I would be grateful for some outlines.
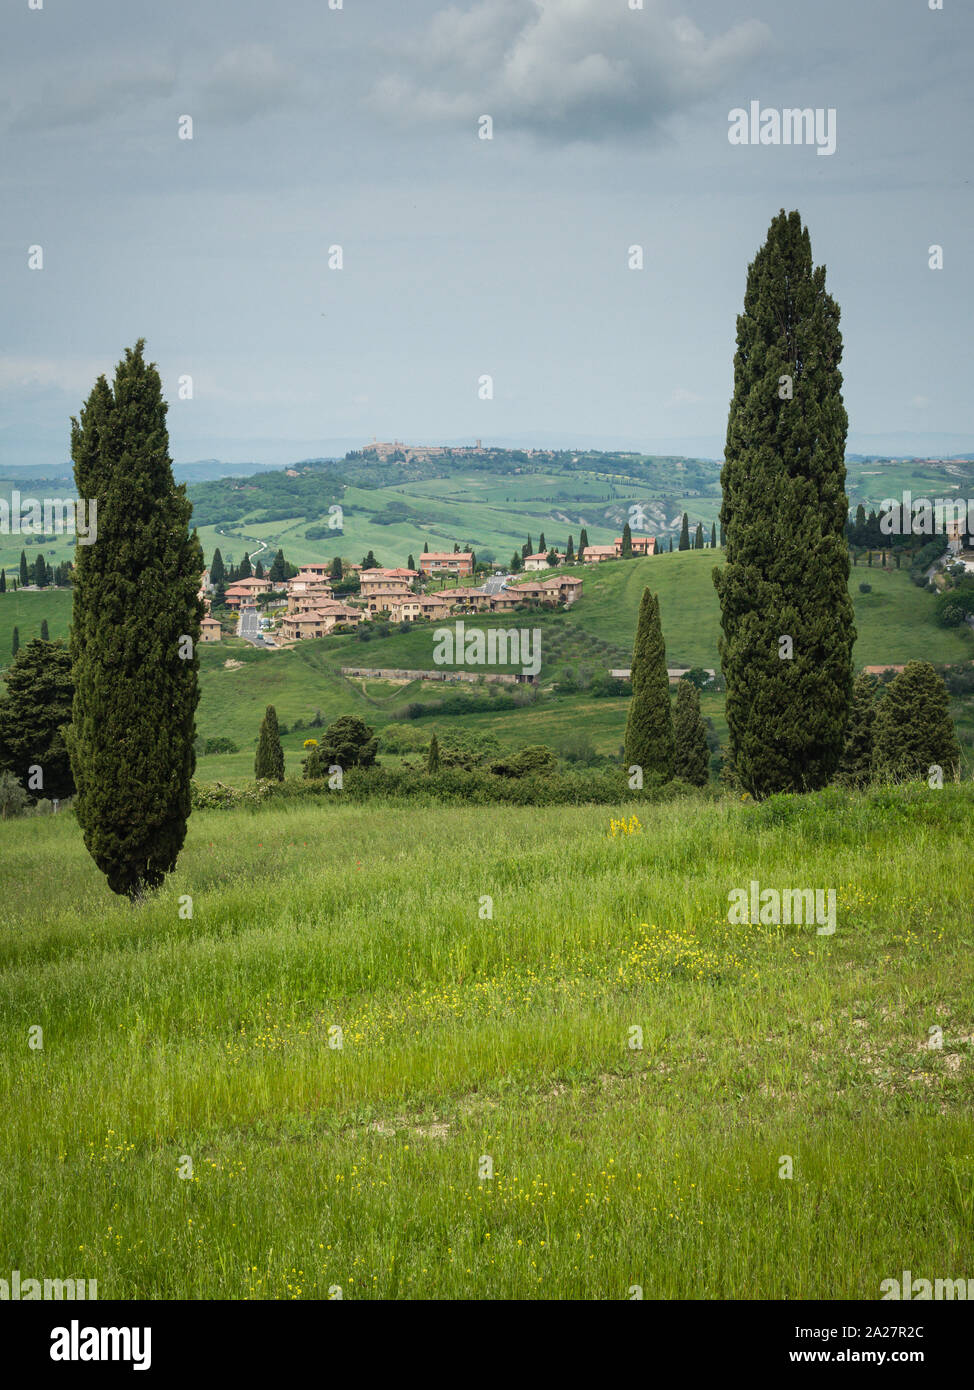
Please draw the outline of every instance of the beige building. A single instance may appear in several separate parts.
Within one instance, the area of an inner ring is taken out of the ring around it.
[[[214,618],[208,616],[203,618],[201,625],[201,642],[206,643],[219,642],[222,638],[222,631],[220,622]]]

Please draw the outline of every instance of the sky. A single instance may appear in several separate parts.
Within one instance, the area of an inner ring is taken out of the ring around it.
[[[850,452],[933,455],[974,449],[972,398],[972,7],[957,0],[816,0],[340,0],[170,0],[157,7],[122,1],[6,0],[0,19],[0,467],[61,465],[69,458],[69,425],[94,383],[141,336],[164,378],[173,459],[278,464],[386,439],[617,448],[721,458],[746,270],[778,209],[799,208],[841,311]],[[835,109],[835,153],[806,144],[731,144],[731,111],[759,107]],[[942,246],[943,268],[930,269],[930,247]],[[632,246],[642,247],[643,269],[630,269]]]

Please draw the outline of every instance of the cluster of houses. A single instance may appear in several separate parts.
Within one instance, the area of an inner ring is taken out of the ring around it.
[[[524,568],[527,573],[547,573],[547,578],[508,583],[498,591],[460,585],[459,580],[472,576],[475,556],[468,552],[423,552],[419,570],[404,567],[363,569],[357,565],[350,567],[360,575],[360,599],[353,604],[334,598],[330,576],[331,564],[323,563],[302,565],[297,575],[287,581],[279,606],[286,610],[272,639],[278,646],[327,635],[337,626],[354,627],[382,613],[395,622],[445,619],[454,614],[511,611],[527,600],[571,605],[581,594],[584,582],[575,576],[554,572],[566,557],[555,551],[555,566],[549,560],[549,551],[525,556]],[[281,590],[267,578],[251,577],[233,582],[224,592],[227,607],[242,612],[254,608],[257,598]],[[202,642],[209,643],[221,640],[221,625],[209,612],[212,587],[206,570],[199,595],[208,610],[202,622]],[[583,547],[577,560],[588,565],[621,557],[623,541],[619,536],[612,545]],[[416,592],[415,581],[437,577],[455,577],[458,587],[430,594]],[[656,554],[656,537],[633,536],[631,545],[636,555]]]

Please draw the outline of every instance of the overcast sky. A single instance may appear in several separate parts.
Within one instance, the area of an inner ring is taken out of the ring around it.
[[[174,459],[281,462],[384,439],[582,444],[720,456],[731,389],[734,334],[748,266],[779,207],[800,209],[841,310],[850,449],[919,453],[972,448],[972,6],[953,0],[934,12],[921,0],[671,0],[513,0],[344,0],[340,10],[323,0],[169,0],[155,7],[126,0],[7,0],[0,17],[0,465],[64,463],[70,422],[94,381],[141,335],[164,377]],[[836,153],[822,156],[814,146],[730,145],[728,112],[748,105],[836,108]],[[177,400],[180,375],[193,376],[194,399]],[[644,247],[644,270],[627,268],[631,245]],[[927,267],[932,244],[943,246],[944,269]],[[43,270],[27,269],[31,246],[43,247]],[[481,375],[493,377],[493,400],[478,399]],[[193,140],[179,139],[180,116],[193,117]],[[493,140],[478,138],[480,116],[493,118]],[[345,266],[329,269],[329,248],[339,245]]]

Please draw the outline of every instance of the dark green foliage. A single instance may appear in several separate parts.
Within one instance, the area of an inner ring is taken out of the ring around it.
[[[632,538],[630,525],[627,520],[624,526],[622,535],[621,558],[633,558]]]
[[[232,739],[222,736],[207,738],[201,751],[204,756],[226,753],[235,753],[239,751],[238,745]]]
[[[713,523],[711,530],[711,538],[710,542],[711,548],[716,548],[716,523]]]
[[[30,582],[29,572],[27,559],[25,551],[22,550],[19,563],[19,579],[21,587],[27,586]]]
[[[331,582],[341,582],[343,575],[343,568],[342,561],[340,556],[334,556],[331,565],[330,576]]]
[[[267,706],[260,728],[255,761],[255,778],[279,781],[284,779],[285,762],[275,706]]]
[[[73,690],[70,655],[63,645],[50,643],[45,639],[34,639],[26,644],[6,673],[6,691],[0,699],[0,768],[11,772],[31,791],[49,798],[63,799],[74,794],[74,784],[63,730],[71,721]],[[40,767],[40,778],[33,773],[28,784],[28,768]]]
[[[254,572],[254,577],[261,579],[265,577],[262,561],[258,558]]]
[[[698,522],[695,533],[694,540],[694,544],[693,549],[704,549],[704,539],[702,523]]]
[[[374,764],[378,743],[373,731],[357,716],[342,716],[325,730],[317,751],[322,762],[326,765],[337,765],[344,772],[353,767],[367,767]]]
[[[510,567],[512,573],[517,573],[521,571],[523,564],[522,555],[518,552],[516,550],[512,556]]]
[[[579,557],[583,555],[585,549],[589,546],[589,542],[587,534],[587,530],[584,526],[580,531],[579,548]]]
[[[436,773],[439,769],[440,764],[439,749],[439,744],[435,732],[431,738],[428,752],[427,765],[427,771],[431,773]]]
[[[198,649],[202,606],[197,597],[204,560],[196,533],[189,531],[191,508],[183,487],[174,483],[160,378],[155,366],[145,364],[141,339],[116,369],[113,386],[100,376],[72,429],[72,453],[78,496],[97,500],[98,543],[77,547],[71,646],[75,688],[69,747],[77,794],[75,807],[88,849],[113,891],[138,900],[173,870],[185,837],[194,767],[194,718],[198,697]]]
[[[657,598],[646,588],[641,599],[631,667],[632,696],[629,707],[625,738],[625,756],[627,765],[641,767],[644,779],[656,774],[668,781],[673,776],[674,740],[666,658]]]
[[[287,566],[283,550],[279,548],[271,565],[268,576],[271,582],[276,585],[283,585],[287,577]]]
[[[5,569],[0,566],[0,593],[5,593],[7,588],[6,581]]]
[[[361,568],[364,570],[375,568],[379,568],[378,563],[371,548],[367,555],[361,560]]]
[[[705,786],[709,779],[708,769],[710,757],[704,724],[701,716],[699,692],[695,685],[682,678],[677,687],[676,709],[673,717],[674,739],[674,775],[681,780],[695,786]]]
[[[574,563],[575,557],[573,543],[573,539],[571,535],[569,535],[565,557],[565,561],[566,565],[570,565]]]
[[[849,720],[843,753],[835,780],[844,785],[861,788],[869,783],[872,771],[874,744],[874,726],[876,714],[876,694],[878,683],[875,676],[864,671],[859,673],[854,682]]]
[[[721,525],[726,534],[726,566],[713,572],[721,607],[721,660],[726,683],[730,757],[741,788],[756,796],[821,787],[832,778],[842,753],[852,690],[853,609],[849,592],[844,453],[847,419],[841,396],[839,309],[825,289],[825,267],[814,268],[809,238],[798,213],[782,213],[772,222],[767,241],[749,268],[743,313],[738,317],[734,394],[730,409],[722,482]],[[793,658],[781,657],[783,636],[792,639]]]
[[[37,587],[42,588],[47,585],[49,576],[48,571],[44,558],[42,554],[38,554],[33,565],[33,582]]]
[[[879,704],[874,726],[873,770],[875,775],[901,780],[927,779],[933,766],[940,766],[945,780],[953,777],[960,762],[960,751],[949,709],[949,697],[945,683],[929,662],[911,661],[888,685]]]
[[[491,764],[490,771],[497,776],[513,778],[545,776],[557,772],[557,761],[551,749],[543,745],[522,747],[517,753]]]
[[[47,642],[50,640],[49,633],[48,619],[44,618],[41,623],[40,640]]]
[[[253,577],[253,574],[250,557],[248,552],[244,552],[244,556],[234,578],[240,580],[247,578]]]
[[[414,558],[412,554],[409,554],[407,558],[407,568],[414,570],[416,569]]]
[[[220,549],[216,547],[210,567],[210,580],[214,587],[216,597],[218,602],[222,600],[226,585],[226,570]]]
[[[678,547],[680,551],[689,550],[691,547],[689,535],[689,528],[688,515],[685,511],[683,514],[680,538]]]
[[[544,532],[542,531],[539,536],[538,551],[537,553],[547,553],[547,547]]]
[[[19,628],[14,626],[12,634],[12,656],[16,657],[18,653],[20,645],[19,634]]]

